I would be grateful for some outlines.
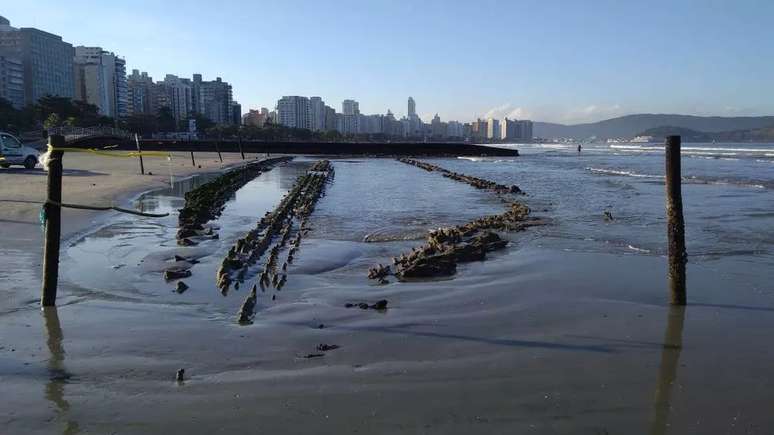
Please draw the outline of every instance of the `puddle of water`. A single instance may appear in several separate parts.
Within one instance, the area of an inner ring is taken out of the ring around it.
[[[227,203],[220,218],[210,223],[218,228],[219,239],[202,241],[195,247],[178,247],[176,241],[178,210],[184,206],[184,193],[212,179],[214,174],[178,181],[171,188],[147,193],[139,197],[135,205],[138,209],[150,212],[169,212],[169,216],[162,218],[146,218],[127,215],[117,215],[105,226],[68,246],[63,257],[61,270],[63,280],[79,287],[105,292],[118,296],[149,298],[160,303],[202,303],[218,305],[225,301],[215,287],[215,272],[226,252],[236,239],[255,226],[257,220],[277,204],[299,175],[305,172],[310,162],[301,160],[276,167],[253,180],[237,192]],[[174,292],[176,282],[166,283],[161,276],[162,271],[173,265],[175,254],[200,260],[191,268],[192,276],[184,281],[191,287],[183,296]],[[230,298],[224,309],[229,312],[233,310],[237,298]]]
[[[67,249],[63,267],[64,279],[80,287],[110,294],[161,303],[199,304],[210,317],[232,319],[254,280],[250,279],[224,297],[216,287],[216,272],[227,251],[268,211],[272,210],[314,160],[298,159],[263,174],[239,190],[227,204],[220,218],[212,224],[218,227],[219,240],[204,240],[196,247],[178,247],[176,243],[177,210],[184,205],[184,193],[207,180],[186,180],[170,188],[139,197],[137,207],[147,211],[172,213],[166,218],[139,218],[134,216],[118,215],[105,227],[81,239]],[[283,301],[288,291],[294,291],[295,299],[311,288],[337,288],[343,285],[370,286],[365,274],[369,267],[418,245],[428,230],[441,226],[462,224],[482,215],[502,212],[504,206],[496,196],[389,159],[360,159],[356,160],[334,160],[336,176],[319,202],[309,221],[312,231],[304,240],[298,257],[288,269],[288,286],[276,295]],[[165,283],[160,274],[173,264],[174,254],[199,260],[191,267],[192,276],[183,280],[190,287],[182,296],[174,291],[176,282]],[[270,296],[275,290],[267,290],[266,297],[259,298],[257,311],[273,303]],[[260,262],[246,276],[252,279],[262,266]],[[367,237],[382,243],[362,243]]]

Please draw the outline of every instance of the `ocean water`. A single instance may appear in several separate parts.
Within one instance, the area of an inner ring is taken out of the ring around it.
[[[511,196],[528,204],[534,215],[545,219],[550,224],[509,236],[514,250],[530,247],[550,251],[664,258],[666,246],[663,149],[653,145],[587,145],[580,154],[570,145],[521,144],[519,158],[444,158],[423,160],[456,171],[519,187],[527,194]],[[503,212],[503,204],[496,195],[390,159],[333,159],[336,175],[311,218],[312,231],[307,250],[289,270],[289,289],[303,290],[308,286],[371,285],[364,277],[370,265],[390,263],[390,258],[419,245],[427,231],[442,226],[463,224],[479,216]],[[243,296],[222,297],[215,289],[215,272],[226,251],[267,211],[271,210],[315,158],[297,158],[294,162],[265,173],[236,193],[217,222],[221,238],[190,249],[175,246],[176,209],[183,206],[182,193],[204,180],[179,182],[171,189],[146,194],[137,199],[136,207],[148,211],[171,211],[171,217],[156,219],[118,216],[106,226],[69,244],[65,258],[65,279],[87,295],[95,288],[100,294],[167,302],[201,303],[203,310],[224,319],[231,319]],[[720,270],[756,291],[772,292],[767,286],[774,254],[774,145],[691,144],[683,150],[683,193],[688,256],[693,267],[715,268],[721,259],[733,259]],[[193,277],[185,281],[193,288],[183,296],[171,292],[174,283],[164,283],[159,276],[175,253],[197,257],[200,262],[192,267]],[[251,286],[255,275],[251,274],[243,287]],[[606,220],[605,211],[614,217]]]
[[[513,161],[490,159],[463,159],[455,168],[520,186],[529,193],[533,208],[547,210],[549,215],[558,220],[558,225],[547,228],[542,234],[548,237],[547,243],[560,249],[602,251],[651,255],[665,255],[664,174],[665,161],[663,146],[651,144],[588,144],[578,153],[575,145],[535,144],[515,145],[524,157]],[[683,144],[682,157],[683,194],[688,250],[693,261],[709,260],[721,256],[739,256],[752,263],[771,263],[774,253],[774,144]],[[611,223],[603,219],[603,211],[608,211],[615,217]]]

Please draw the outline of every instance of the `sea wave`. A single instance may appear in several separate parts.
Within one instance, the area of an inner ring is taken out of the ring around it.
[[[693,146],[684,146],[680,149],[684,154],[693,155],[710,155],[733,156],[741,154],[762,154],[768,157],[774,156],[774,148],[759,148],[737,147],[715,147]],[[631,145],[611,144],[608,148],[626,152],[663,152],[664,146],[660,144],[654,145]]]
[[[684,176],[682,179],[684,183],[693,184],[720,185],[724,185],[753,188],[758,189],[774,189],[774,181],[765,181],[745,179],[703,177],[695,176]],[[585,169],[593,173],[602,175],[630,177],[652,179],[658,179],[663,180],[664,176],[660,175],[639,173],[634,171],[615,169],[586,167]]]
[[[619,170],[604,168],[600,168],[586,167],[585,169],[591,172],[601,174],[608,175],[623,176],[627,176],[641,178],[665,178],[659,175],[646,174],[638,173],[633,171]]]
[[[631,244],[628,244],[627,247],[629,249],[636,252],[645,253],[651,253],[651,251],[647,249],[637,247]]]
[[[467,160],[474,162],[489,162],[494,163],[513,162],[517,161],[513,159],[500,159],[496,158],[478,157],[458,156],[456,159]]]

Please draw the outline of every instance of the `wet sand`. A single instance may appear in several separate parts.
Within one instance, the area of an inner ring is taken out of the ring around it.
[[[317,235],[301,247],[297,268],[277,304],[263,303],[255,323],[245,328],[234,323],[234,307],[244,294],[225,300],[211,287],[208,299],[169,299],[169,290],[121,296],[94,286],[76,289],[79,276],[68,280],[59,309],[40,312],[33,303],[0,314],[0,382],[4,391],[0,413],[2,433],[294,433],[537,433],[597,434],[770,433],[774,420],[771,414],[774,308],[765,274],[743,280],[729,271],[744,269],[746,258],[724,257],[709,263],[689,263],[689,307],[676,311],[666,306],[665,260],[658,255],[628,255],[617,252],[570,252],[528,231],[509,236],[513,246],[485,261],[462,265],[453,280],[368,286],[364,273],[376,258],[386,258],[418,242],[404,239],[385,244],[358,242],[378,216],[364,215],[361,226],[333,225],[344,179],[353,172],[338,164],[336,180],[316,212]],[[418,197],[419,204],[435,196],[433,174],[416,173],[417,189],[370,197],[362,186],[357,200],[384,217],[391,211],[383,202]],[[386,312],[344,308],[346,302],[390,300]],[[35,285],[35,271],[22,264],[18,270],[3,270],[21,285]],[[476,200],[474,216],[496,204],[474,190],[460,192]],[[322,343],[342,346],[320,358],[303,358]],[[186,381],[177,384],[174,379],[177,369],[186,369]],[[445,214],[433,220],[453,224]],[[209,284],[188,291],[203,293]],[[418,228],[434,222],[410,222]],[[238,223],[238,214],[224,216]],[[355,216],[363,211],[346,209]]]
[[[201,173],[213,172],[241,162],[241,155],[234,153],[223,153],[224,164],[220,163],[217,153],[195,153],[197,168],[192,167],[189,153],[172,153],[171,167],[166,158],[144,158],[146,175],[140,175],[139,164],[135,158],[107,158],[84,153],[71,153],[65,155],[63,162],[63,202],[91,205],[126,205],[130,198],[144,191],[168,186],[171,178],[178,179]],[[0,279],[6,284],[0,287],[0,313],[18,305],[19,301],[39,297],[38,288],[28,289],[26,279],[38,276],[42,255],[42,229],[39,219],[39,213],[45,197],[47,178],[46,173],[39,164],[33,171],[15,167],[0,170],[0,251],[7,260],[0,270]],[[63,209],[62,214],[63,241],[77,233],[96,229],[110,214],[83,210]]]

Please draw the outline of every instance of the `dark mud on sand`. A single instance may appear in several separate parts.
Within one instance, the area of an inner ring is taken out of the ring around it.
[[[511,243],[482,262],[461,263],[453,279],[373,285],[366,278],[368,268],[414,247],[427,231],[440,226],[461,225],[483,215],[502,212],[502,202],[492,194],[392,160],[332,160],[337,175],[309,219],[310,232],[277,300],[258,293],[254,323],[240,327],[235,316],[250,287],[221,295],[215,284],[215,269],[229,247],[271,209],[314,160],[300,159],[261,175],[235,194],[218,222],[220,238],[187,249],[175,246],[176,215],[165,219],[116,218],[109,225],[68,245],[58,316],[39,312],[34,304],[0,316],[0,379],[5,393],[0,418],[2,433],[202,433],[225,432],[311,433],[367,433],[724,434],[771,433],[774,349],[774,290],[771,285],[772,222],[759,214],[774,207],[771,190],[723,184],[692,184],[684,187],[688,243],[688,307],[681,311],[668,308],[664,257],[663,184],[641,177],[601,175],[584,168],[602,164],[622,168],[651,164],[651,157],[537,150],[512,160],[429,159],[425,161],[462,173],[521,188],[534,215],[551,219],[552,224],[504,235]],[[160,277],[165,256],[181,250],[198,260],[182,295]],[[143,197],[146,209],[169,210],[179,207],[181,193],[165,192]],[[373,303],[388,300],[387,310],[347,308],[346,303]],[[175,382],[175,373],[184,367],[184,382]],[[700,168],[683,165],[697,177]]]

